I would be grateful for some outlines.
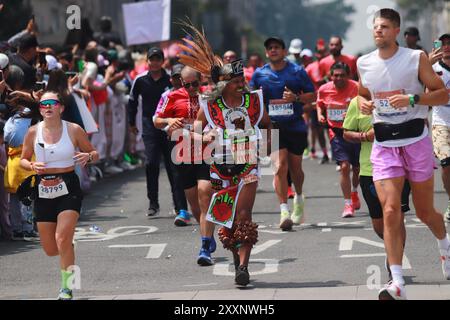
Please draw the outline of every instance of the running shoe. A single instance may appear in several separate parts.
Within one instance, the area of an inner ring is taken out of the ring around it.
[[[202,248],[201,247],[197,261],[198,265],[203,266],[210,266],[214,264],[213,260],[212,260],[210,251],[206,249]]]
[[[187,226],[190,222],[190,214],[188,211],[184,210],[180,210],[179,213],[175,219],[174,224],[179,227]]]
[[[58,300],[72,300],[73,298],[72,290],[68,289],[60,289],[59,295],[58,296]]]
[[[445,220],[448,222],[450,222],[450,202],[444,214]]]
[[[441,250],[441,254],[442,268],[444,276],[447,280],[450,280],[450,246],[446,251],[442,252]],[[443,253],[445,254],[442,254]]]
[[[39,234],[37,233],[33,230],[29,231],[23,232],[23,240],[26,241],[30,242],[35,241],[39,241],[40,239]]]
[[[379,300],[407,300],[406,295],[405,289],[404,285],[400,285],[390,281],[384,288],[379,291]]]
[[[147,217],[153,217],[157,215],[158,215],[158,214],[160,210],[159,205],[151,204],[150,204],[147,215]]]
[[[308,148],[307,147],[304,151],[302,158],[304,159],[308,159],[310,154],[310,152]]]
[[[321,165],[329,163],[330,160],[329,159],[328,155],[325,154],[321,160],[320,160],[319,164],[321,164]]]
[[[304,209],[305,199],[303,194],[301,195],[302,199],[300,204],[297,203],[297,199],[298,195],[295,195],[293,207],[293,211],[291,217],[291,219],[294,225],[300,225],[303,221],[302,222],[304,211]]]
[[[106,167],[104,171],[107,174],[114,174],[123,173],[124,171],[125,170],[119,167],[114,165],[109,165],[111,166]]]
[[[239,266],[236,271],[235,278],[235,283],[240,286],[246,286],[248,285],[250,281],[250,277],[247,266]]]
[[[293,191],[291,186],[288,186],[288,192],[287,194],[289,199],[293,199],[296,193]]]
[[[123,162],[119,164],[120,168],[126,171],[136,170],[136,166],[129,163],[130,162],[123,161]]]
[[[351,197],[352,203],[354,210],[359,210],[361,206],[361,205],[358,193],[357,191],[351,193]]]
[[[279,227],[283,230],[281,231],[288,231],[292,230],[293,222],[290,218],[290,216],[289,211],[282,211],[281,214],[280,223]]]
[[[352,205],[350,204],[345,204],[343,213],[342,214],[342,218],[349,218],[354,217],[354,209]]]

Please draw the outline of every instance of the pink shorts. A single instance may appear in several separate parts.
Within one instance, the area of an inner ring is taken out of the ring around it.
[[[434,163],[433,147],[430,139],[428,136],[423,139],[410,145],[402,147],[385,147],[375,144],[374,144],[372,149],[371,160],[373,167],[373,180],[376,181],[394,178],[403,177],[413,182],[423,182],[428,180],[433,177]]]

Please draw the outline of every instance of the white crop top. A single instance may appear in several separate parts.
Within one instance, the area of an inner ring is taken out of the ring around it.
[[[71,139],[68,132],[68,126],[66,121],[62,121],[63,126],[63,130],[62,135],[59,141],[55,144],[49,144],[44,141],[42,132],[42,128],[43,122],[39,122],[37,126],[37,132],[35,141],[34,150],[36,158],[36,162],[42,162],[46,163],[46,168],[66,168],[74,166],[75,162],[74,162],[73,158],[75,154],[75,148]]]

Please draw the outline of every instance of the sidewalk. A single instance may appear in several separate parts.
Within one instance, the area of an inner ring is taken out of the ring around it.
[[[256,289],[249,288],[232,290],[188,291],[178,292],[125,295],[86,297],[77,297],[75,291],[75,299],[78,300],[232,300],[236,301],[243,300],[377,300],[378,294],[378,290],[370,290],[365,286],[348,286],[344,287],[319,287],[287,289]],[[407,295],[409,300],[450,300],[450,285],[406,285]]]

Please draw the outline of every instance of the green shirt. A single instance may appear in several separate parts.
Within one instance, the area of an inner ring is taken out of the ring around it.
[[[344,122],[343,127],[345,130],[357,132],[368,132],[373,128],[372,123],[372,116],[368,115],[362,115],[358,107],[357,98],[356,96],[351,102],[347,111]],[[372,165],[370,159],[372,148],[373,142],[361,142],[360,161],[360,176],[372,176]]]

